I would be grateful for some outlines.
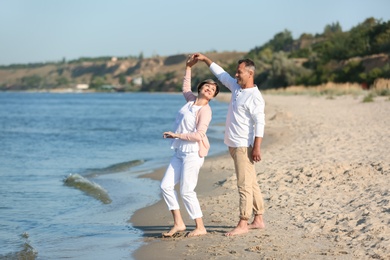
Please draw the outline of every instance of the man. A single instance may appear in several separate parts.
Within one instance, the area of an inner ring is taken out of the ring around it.
[[[234,161],[239,195],[239,199],[240,219],[236,227],[231,231],[226,233],[226,236],[232,236],[246,233],[251,229],[261,229],[266,227],[263,220],[264,204],[260,189],[257,181],[254,162],[259,162],[261,159],[261,144],[264,133],[265,119],[264,111],[265,103],[260,91],[254,83],[255,66],[254,62],[249,59],[239,60],[237,68],[235,78],[231,77],[226,71],[203,54],[198,53],[194,55],[195,59],[206,63],[211,71],[232,93],[231,100],[229,106],[226,122],[224,143],[229,147],[229,151]],[[254,218],[251,224],[247,223],[254,213]]]

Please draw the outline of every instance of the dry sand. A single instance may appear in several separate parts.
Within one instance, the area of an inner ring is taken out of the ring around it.
[[[324,97],[264,95],[266,103],[266,132],[262,148],[262,161],[256,164],[257,176],[266,204],[266,211],[264,215],[267,228],[263,230],[252,230],[248,234],[232,237],[224,237],[224,233],[231,230],[238,223],[238,195],[232,159],[227,154],[219,157],[207,157],[201,171],[197,191],[203,211],[205,224],[208,231],[208,235],[192,238],[181,237],[173,238],[161,238],[161,233],[168,230],[173,223],[171,215],[163,201],[138,211],[130,220],[134,225],[144,231],[146,244],[134,253],[135,259],[372,259],[390,259],[390,98],[375,98],[375,102],[367,103],[362,102],[363,97],[342,96],[331,99]],[[189,231],[195,227],[182,207],[182,212]],[[161,180],[165,168],[145,177]]]

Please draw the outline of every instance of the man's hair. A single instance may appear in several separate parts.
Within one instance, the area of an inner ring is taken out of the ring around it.
[[[245,58],[247,59],[241,59],[238,61],[238,65],[241,65],[239,64],[244,63],[246,68],[249,70],[253,70],[251,71],[255,72],[255,64],[251,59]]]

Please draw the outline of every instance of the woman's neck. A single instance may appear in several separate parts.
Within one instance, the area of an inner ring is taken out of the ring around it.
[[[207,105],[209,101],[210,100],[208,100],[204,98],[199,98],[199,97],[194,101],[194,105],[201,106]]]

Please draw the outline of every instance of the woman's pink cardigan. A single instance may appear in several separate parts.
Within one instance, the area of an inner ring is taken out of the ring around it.
[[[212,116],[212,112],[211,107],[207,104],[200,108],[197,113],[196,118],[196,132],[186,133],[181,133],[179,138],[183,140],[194,141],[198,142],[199,146],[199,157],[206,157],[210,148],[210,144],[206,134],[209,125],[211,121]],[[183,94],[187,102],[195,101],[197,97],[192,93],[191,88],[191,68],[187,67],[183,82],[183,86],[182,88]]]

